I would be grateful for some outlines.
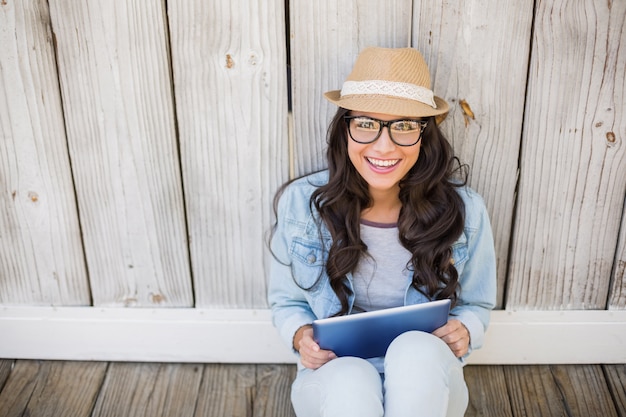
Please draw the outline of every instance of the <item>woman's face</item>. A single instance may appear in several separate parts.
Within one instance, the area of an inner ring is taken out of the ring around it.
[[[348,155],[354,167],[369,185],[370,193],[387,193],[391,191],[398,193],[400,189],[398,185],[417,161],[421,147],[421,141],[411,146],[398,146],[390,139],[388,127],[384,127],[379,138],[374,142],[367,144],[360,144],[351,139],[348,133]],[[385,121],[401,119],[405,116],[399,116],[352,111],[351,116],[365,116]]]

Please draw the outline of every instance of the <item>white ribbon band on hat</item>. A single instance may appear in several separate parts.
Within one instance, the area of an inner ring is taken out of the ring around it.
[[[433,91],[418,85],[406,83],[381,80],[369,80],[365,81],[345,81],[341,91],[341,96],[356,95],[383,95],[404,98],[421,102],[434,108],[437,108],[434,99],[434,95]]]

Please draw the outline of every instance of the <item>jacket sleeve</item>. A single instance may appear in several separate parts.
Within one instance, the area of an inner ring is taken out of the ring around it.
[[[466,201],[466,227],[468,258],[460,273],[459,280],[461,290],[457,305],[452,309],[451,314],[465,325],[469,331],[471,340],[468,355],[475,349],[479,348],[483,345],[485,333],[490,321],[490,311],[495,307],[496,299],[496,259],[492,231],[486,208],[481,197],[469,189]]]
[[[271,252],[270,261],[270,273],[268,291],[268,301],[272,311],[272,320],[280,335],[289,348],[295,351],[293,345],[293,339],[296,332],[300,327],[311,323],[316,318],[305,296],[305,291],[297,285],[293,278],[291,265],[292,261],[289,249],[295,230],[291,225],[287,211],[290,206],[290,199],[294,198],[293,191],[288,187],[280,198],[277,213],[277,224],[270,243]]]

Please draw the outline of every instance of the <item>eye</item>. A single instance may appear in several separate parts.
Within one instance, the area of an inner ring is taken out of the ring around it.
[[[420,130],[421,126],[420,126],[419,122],[410,120],[405,120],[401,121],[394,122],[391,126],[392,130],[399,133],[407,133],[414,132]]]
[[[353,121],[355,127],[360,130],[369,130],[378,131],[379,129],[379,123],[374,120],[367,118],[354,118]]]

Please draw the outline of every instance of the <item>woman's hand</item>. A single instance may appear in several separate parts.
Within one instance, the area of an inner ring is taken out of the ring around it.
[[[433,334],[443,340],[450,348],[456,357],[461,357],[468,352],[470,340],[470,335],[468,330],[459,320],[451,319],[443,326],[434,331]]]
[[[301,362],[306,368],[317,369],[331,360],[336,358],[336,356],[332,351],[320,349],[320,347],[313,338],[313,330],[311,326],[302,326],[296,333],[294,340],[294,347],[299,353]]]

